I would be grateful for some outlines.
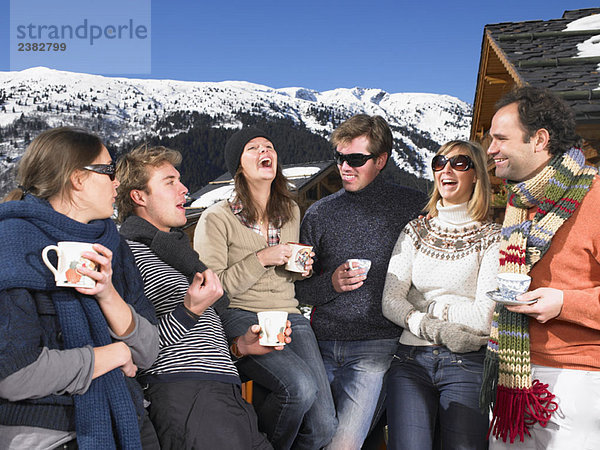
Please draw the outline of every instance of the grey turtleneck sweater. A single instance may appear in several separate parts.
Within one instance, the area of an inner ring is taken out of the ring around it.
[[[363,340],[392,338],[400,336],[402,329],[383,316],[381,305],[383,288],[390,256],[399,235],[405,225],[421,211],[427,200],[426,195],[421,192],[387,183],[379,176],[361,191],[351,192],[343,189],[315,203],[307,211],[301,224],[300,242],[313,246],[315,254],[312,277],[296,282],[296,296],[300,303],[314,305],[311,321],[317,340]],[[349,258],[360,258],[372,260],[372,265],[363,286],[350,292],[338,293],[333,289],[331,277],[334,270]]]

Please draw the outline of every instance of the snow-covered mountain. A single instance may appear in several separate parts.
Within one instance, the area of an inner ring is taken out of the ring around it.
[[[396,164],[402,169],[419,177],[429,177],[425,168],[437,146],[448,140],[467,137],[471,119],[471,106],[453,97],[445,95],[414,93],[388,93],[379,89],[343,88],[320,92],[300,87],[276,88],[240,81],[208,82],[194,82],[116,78],[60,71],[39,67],[16,72],[0,72],[0,172],[12,168],[15,159],[21,155],[28,141],[36,135],[36,130],[47,126],[74,125],[90,129],[100,135],[104,141],[119,146],[150,136],[173,136],[186,131],[185,125],[165,126],[165,119],[175,112],[197,112],[214,117],[214,126],[228,128],[240,128],[239,113],[255,115],[268,119],[287,119],[323,137],[328,137],[337,124],[356,113],[379,114],[389,122],[394,134],[396,146],[393,156]]]

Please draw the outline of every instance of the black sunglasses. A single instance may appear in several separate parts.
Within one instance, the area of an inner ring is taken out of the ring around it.
[[[95,164],[84,166],[83,169],[106,175],[110,178],[111,182],[115,180],[115,175],[116,167],[114,162],[109,164]]]
[[[436,155],[433,159],[431,165],[433,171],[435,172],[443,170],[448,162],[449,162],[452,168],[458,171],[468,171],[469,169],[474,168],[474,164],[470,157],[466,155],[456,155],[452,157],[448,158],[444,155]]]
[[[368,160],[377,157],[372,154],[361,154],[357,153],[343,154],[336,151],[334,153],[334,159],[337,165],[341,165],[345,162],[352,167],[360,167],[364,165]]]

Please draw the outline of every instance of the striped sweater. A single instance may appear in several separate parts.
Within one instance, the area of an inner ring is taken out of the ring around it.
[[[187,314],[183,305],[183,300],[189,284],[185,276],[163,261],[147,246],[138,242],[127,240],[144,281],[144,294],[154,304],[159,321],[160,351],[155,363],[148,369],[140,372],[140,381],[145,382],[159,382],[188,379],[197,379],[217,381],[235,384],[240,384],[237,370],[232,362],[220,319],[211,306],[196,320]]]

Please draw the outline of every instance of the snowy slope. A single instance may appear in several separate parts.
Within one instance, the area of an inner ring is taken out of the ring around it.
[[[380,114],[392,125],[395,140],[414,152],[421,160],[421,164],[410,164],[401,151],[394,152],[394,161],[402,168],[419,176],[428,176],[423,167],[431,157],[435,146],[451,139],[467,137],[471,120],[471,106],[453,97],[445,95],[410,93],[388,93],[378,89],[346,88],[320,92],[300,87],[276,89],[243,81],[195,82],[117,78],[66,72],[39,67],[17,72],[0,72],[0,126],[4,132],[0,138],[0,160],[6,168],[23,152],[27,137],[7,132],[19,118],[38,118],[51,126],[76,125],[94,129],[105,141],[120,144],[142,136],[165,133],[155,128],[156,121],[175,111],[196,111],[217,118],[218,127],[240,127],[235,114],[240,111],[274,118],[285,118],[304,125],[315,134],[328,137],[336,124],[357,113]],[[169,130],[170,136],[186,130]]]

